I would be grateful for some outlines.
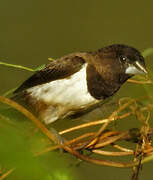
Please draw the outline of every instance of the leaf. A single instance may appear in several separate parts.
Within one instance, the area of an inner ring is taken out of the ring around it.
[[[32,70],[34,71],[38,71],[44,69],[46,65],[44,64],[41,65],[36,68]]]
[[[145,57],[145,59],[148,55],[149,56],[153,54],[153,48],[149,48],[145,49],[142,53],[143,57]]]
[[[49,61],[53,61],[55,59],[51,58],[48,58]]]

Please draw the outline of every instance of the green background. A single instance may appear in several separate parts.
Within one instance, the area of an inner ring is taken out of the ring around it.
[[[153,47],[153,1],[151,0],[142,1],[138,0],[133,1],[129,0],[129,1],[118,0],[114,1],[106,0],[56,0],[47,0],[43,1],[39,0],[12,0],[0,0],[0,61],[27,66],[33,68],[48,62],[48,57],[56,58],[72,52],[95,50],[104,46],[116,43],[121,43],[130,45],[135,47],[142,51],[147,48]],[[77,173],[80,179],[86,179],[90,180],[95,179],[114,180],[118,180],[122,179],[126,180],[130,179],[131,173],[131,169],[121,169],[106,167],[100,167],[92,164],[82,163],[80,167],[72,167],[71,169]],[[0,66],[0,93],[2,94],[6,91],[17,86],[33,73]],[[134,97],[146,93],[146,89],[139,85],[133,85],[125,84],[120,91],[120,96],[129,96]],[[153,167],[152,163],[147,163],[143,168],[140,179],[153,179],[152,169]],[[147,58],[146,62],[150,75],[153,67],[152,63],[153,59],[153,55]],[[76,160],[70,156],[66,156],[69,162]],[[148,90],[152,91],[152,87]]]

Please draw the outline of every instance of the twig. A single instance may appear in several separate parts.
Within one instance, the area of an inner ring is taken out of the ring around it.
[[[133,152],[133,150],[122,147],[116,144],[113,144],[112,142],[112,146],[115,147],[115,148],[121,150],[119,151],[128,152]]]
[[[97,154],[108,156],[123,156],[132,155],[135,153],[133,152],[114,152],[104,151],[97,149],[95,150],[93,150],[91,151]]]
[[[63,134],[77,130],[79,130],[83,128],[87,128],[88,127],[97,125],[105,123],[109,120],[107,119],[102,119],[104,120],[100,120],[92,122],[86,123],[73,127],[59,132],[60,135],[64,135]],[[114,120],[112,117],[112,122]]]
[[[9,170],[3,174],[2,175],[1,177],[0,175],[0,180],[3,180],[15,170],[15,168],[13,168]]]
[[[143,81],[131,79],[130,78],[127,82],[138,84],[153,84],[153,81],[149,80]]]

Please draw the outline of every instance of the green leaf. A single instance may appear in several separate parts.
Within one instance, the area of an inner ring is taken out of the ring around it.
[[[51,58],[48,58],[49,61],[53,61],[55,59]]]
[[[44,64],[41,65],[36,68],[32,70],[34,71],[38,71],[44,69],[46,65]]]
[[[149,56],[153,54],[153,48],[147,48],[149,49],[145,49],[142,53],[143,57],[145,57],[145,59],[148,55]]]

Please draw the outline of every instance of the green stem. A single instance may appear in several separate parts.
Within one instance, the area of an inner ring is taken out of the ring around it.
[[[142,160],[141,164],[142,162],[142,164],[153,160],[153,155],[150,155],[146,157]]]
[[[20,69],[22,69],[34,72],[36,70],[34,70],[30,68],[19,65],[17,65],[6,63],[0,61],[0,65],[9,66],[7,67],[12,67]]]

